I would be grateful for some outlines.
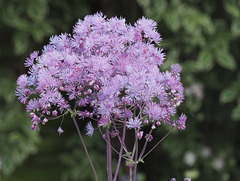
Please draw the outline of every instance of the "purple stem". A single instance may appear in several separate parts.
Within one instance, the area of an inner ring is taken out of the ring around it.
[[[136,129],[135,131],[135,143],[136,147],[135,154],[134,164],[133,171],[133,181],[135,181],[137,172],[138,158],[138,139]]]
[[[106,140],[107,148],[107,169],[108,181],[112,181],[112,158],[111,145],[109,131],[108,127],[106,127],[106,138],[107,142]]]
[[[76,120],[74,116],[72,116],[73,120],[74,123],[77,130],[79,136],[83,145],[85,152],[87,156],[93,172],[94,172],[95,180],[95,181],[99,181],[98,180],[95,168],[90,157],[85,143],[79,128]]]
[[[173,128],[173,126],[168,133],[158,142],[155,146],[144,155],[141,159],[145,158],[145,157],[149,154],[162,142],[171,132]]]
[[[144,153],[147,146],[148,141],[147,137],[143,147],[139,157],[139,159],[140,161]],[[152,128],[149,133],[149,137],[150,136],[153,130]]]
[[[126,130],[126,121],[124,121],[123,132],[121,144],[121,148],[120,149],[118,161],[116,171],[114,177],[114,181],[116,181],[118,174],[121,162],[123,150],[123,145],[125,140]]]

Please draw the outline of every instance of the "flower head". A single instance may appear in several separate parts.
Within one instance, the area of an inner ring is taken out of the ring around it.
[[[53,35],[50,39],[48,44],[44,46],[41,53],[34,51],[25,62],[25,66],[29,69],[27,74],[23,74],[18,78],[16,94],[22,104],[26,104],[27,111],[32,112],[39,116],[39,120],[34,122],[33,130],[35,129],[38,123],[43,121],[44,117],[51,117],[56,118],[74,109],[78,112],[80,117],[99,118],[98,122],[99,126],[107,126],[111,124],[115,121],[127,120],[126,124],[128,129],[140,129],[142,121],[138,118],[144,116],[144,120],[149,120],[148,124],[154,123],[153,128],[162,123],[169,123],[171,117],[176,113],[176,108],[184,101],[183,87],[180,81],[181,66],[178,64],[171,65],[171,71],[161,72],[159,68],[164,63],[165,57],[163,51],[160,47],[161,37],[157,30],[157,23],[153,20],[144,17],[140,19],[133,25],[127,24],[124,18],[113,17],[108,19],[101,12],[95,14],[86,16],[83,20],[79,20],[74,27],[72,34],[63,33],[59,35]],[[175,124],[178,129],[184,130],[186,118],[183,115]],[[87,128],[87,133],[90,137],[94,131],[90,123],[88,123]],[[80,114],[79,112],[85,108],[90,107],[90,112]],[[134,108],[136,113],[140,111],[142,115],[134,115]],[[61,126],[58,133],[62,133]]]
[[[183,129],[184,131],[186,127],[185,124],[187,117],[186,115],[182,114],[181,115],[179,118],[180,119],[176,121],[177,128],[182,131]]]
[[[128,119],[127,124],[127,128],[130,129],[136,129],[137,127],[137,129],[141,127],[141,124],[142,122],[139,118],[135,117],[136,118],[132,118]]]
[[[182,69],[180,65],[178,64],[174,64],[170,66],[172,67],[171,68],[172,72],[176,73],[180,73]]]
[[[94,129],[91,122],[89,121],[86,126],[86,131],[88,132],[85,134],[91,137],[94,133]]]

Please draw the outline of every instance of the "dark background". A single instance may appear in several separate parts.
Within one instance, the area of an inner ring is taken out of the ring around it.
[[[30,120],[23,105],[18,102],[15,95],[16,80],[19,75],[25,73],[24,62],[32,51],[42,49],[52,35],[64,32],[71,33],[72,28],[79,18],[101,11],[108,17],[117,16],[125,17],[128,23],[133,23],[143,16],[153,19],[158,22],[158,28],[163,39],[162,46],[166,55],[166,60],[163,68],[168,69],[172,63],[179,63],[183,66],[182,79],[185,88],[186,100],[179,109],[188,116],[186,132],[175,131],[147,157],[144,164],[140,164],[139,173],[141,181],[169,181],[173,176],[182,181],[184,177],[191,177],[195,181],[240,181],[240,136],[239,132],[240,126],[240,76],[239,65],[240,53],[239,49],[240,35],[240,1],[236,0],[146,0],[27,0],[0,0],[0,151],[0,168],[1,172],[0,181],[36,181],[40,180],[51,181],[62,181],[95,180],[71,120],[67,117],[64,122],[64,134],[58,136],[57,129],[61,120],[50,122],[39,131],[30,131]],[[100,181],[106,180],[105,159],[105,145],[100,135],[95,134],[91,138],[85,137],[91,155],[96,166]],[[167,132],[164,127],[154,133],[154,138],[164,136]],[[122,169],[120,175],[124,175],[124,169]]]

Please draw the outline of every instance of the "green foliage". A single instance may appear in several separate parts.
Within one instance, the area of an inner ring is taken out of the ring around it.
[[[227,69],[231,70],[235,70],[237,68],[236,66],[236,62],[234,58],[229,52],[225,51],[220,51],[222,52],[218,52],[216,56],[217,56],[217,59],[216,60],[219,65]]]
[[[238,90],[236,86],[233,86],[223,89],[220,95],[220,102],[223,103],[228,103],[233,101],[236,100],[236,99],[238,95]]]
[[[62,32],[70,32],[73,24],[79,18],[85,15],[89,10],[86,4],[86,0],[82,1],[76,1],[72,0],[68,1],[36,0],[23,0],[25,1],[17,0],[2,1],[0,3],[0,21],[3,25],[0,25],[0,31],[4,32],[8,29],[8,34],[11,33],[10,41],[12,41],[8,43],[13,44],[13,49],[9,50],[16,55],[21,55],[31,48],[33,42],[38,43],[43,43],[46,38],[48,38],[54,34]],[[10,53],[8,49],[8,53]],[[4,42],[7,43],[7,41]]]
[[[27,158],[29,154],[35,153],[37,149],[36,145],[39,141],[39,137],[37,133],[30,130],[31,123],[27,120],[29,119],[27,115],[22,113],[25,111],[18,102],[15,97],[15,82],[13,78],[9,72],[1,69],[0,72],[0,88],[1,86],[0,93],[0,156],[2,159],[2,170],[3,174],[8,174],[12,173],[16,166],[23,162]]]

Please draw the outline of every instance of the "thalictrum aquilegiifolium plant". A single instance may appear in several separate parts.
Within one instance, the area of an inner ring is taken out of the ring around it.
[[[26,109],[30,114],[32,123],[31,130],[37,130],[51,120],[70,114],[79,135],[95,176],[95,180],[98,180],[96,171],[90,157],[79,126],[80,122],[86,118],[90,119],[85,128],[87,136],[93,136],[95,130],[99,131],[106,143],[107,161],[107,171],[108,181],[117,181],[119,170],[122,160],[126,161],[125,166],[129,167],[129,181],[135,181],[138,163],[143,162],[144,158],[168,136],[174,128],[185,130],[185,124],[187,117],[183,114],[176,120],[170,120],[176,113],[176,108],[184,101],[183,86],[180,80],[181,65],[173,64],[170,71],[161,71],[161,66],[164,62],[164,53],[160,46],[161,38],[157,30],[157,22],[144,17],[140,19],[133,25],[127,24],[124,18],[113,17],[108,19],[101,13],[85,16],[84,20],[79,20],[73,28],[73,33],[57,35],[51,37],[48,44],[44,46],[41,52],[35,51],[25,60],[25,65],[28,69],[27,74],[20,75],[17,81],[17,87],[16,94],[21,103],[26,104]],[[159,139],[155,146],[146,152],[147,144],[153,140],[152,134],[155,129],[159,129],[163,123],[170,126],[169,132],[163,138]],[[135,137],[131,150],[125,143],[127,130],[135,133]],[[112,170],[112,151],[119,155],[116,170]],[[117,138],[120,144],[119,150],[110,142],[113,137]],[[61,123],[57,130],[61,135],[64,131]],[[143,130],[145,126],[149,126],[148,132]],[[140,149],[139,141],[143,141],[143,145]]]

